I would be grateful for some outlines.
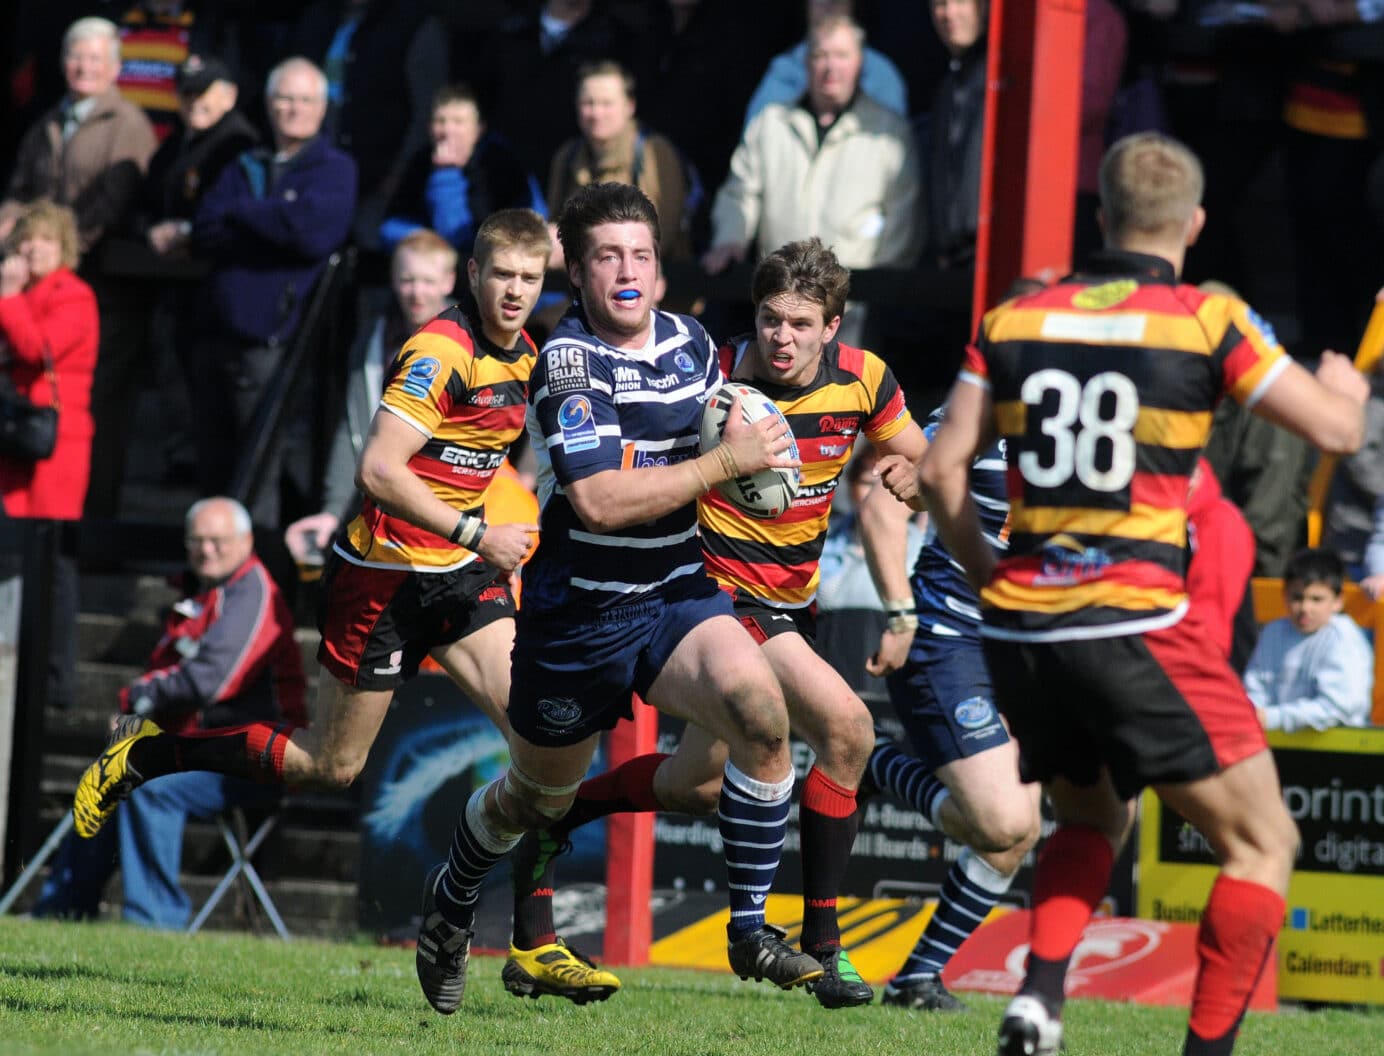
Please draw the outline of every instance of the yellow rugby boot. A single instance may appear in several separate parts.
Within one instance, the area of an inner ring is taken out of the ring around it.
[[[144,781],[143,777],[129,765],[128,758],[131,747],[140,739],[159,735],[162,731],[155,723],[139,716],[128,715],[118,721],[105,750],[83,775],[74,794],[73,813],[76,832],[83,838],[91,838],[98,832],[122,800]]]
[[[537,998],[544,995],[563,997],[578,1005],[605,1000],[622,987],[620,981],[613,973],[596,967],[593,962],[570,949],[559,937],[555,943],[543,945],[531,950],[521,950],[511,945],[502,973],[502,980],[507,991],[516,996]]]

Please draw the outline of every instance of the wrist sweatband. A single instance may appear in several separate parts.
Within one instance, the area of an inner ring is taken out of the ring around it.
[[[485,533],[487,526],[485,521],[478,517],[464,513],[459,516],[457,524],[448,539],[453,543],[474,551],[479,544]]]

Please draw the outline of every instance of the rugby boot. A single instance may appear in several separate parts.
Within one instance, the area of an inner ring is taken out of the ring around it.
[[[436,904],[436,887],[447,866],[441,862],[429,872],[425,881],[416,954],[416,971],[422,991],[433,1008],[441,1014],[449,1015],[457,1011],[463,998],[472,934],[471,930],[454,926],[443,917]]]
[[[140,716],[126,715],[118,720],[104,751],[82,776],[74,794],[73,809],[75,829],[80,837],[89,838],[95,836],[120,804],[145,779],[128,763],[130,748],[140,739],[159,735],[162,731],[155,723]]]
[[[821,964],[808,954],[797,951],[785,941],[786,931],[766,923],[754,931],[728,944],[728,958],[732,971],[742,979],[766,980],[785,990],[808,983],[821,977],[824,973]]]
[[[967,1006],[948,991],[939,975],[934,974],[913,978],[901,984],[891,981],[886,986],[880,1001],[884,1005],[923,1011],[965,1011]]]
[[[1036,996],[1020,994],[1011,1001],[1006,1010],[999,1029],[997,1056],[1054,1056],[1062,1046],[1062,1025],[1060,1019],[1051,1013],[1046,1003]]]
[[[548,995],[565,998],[578,1005],[605,1000],[621,988],[620,980],[612,973],[599,968],[592,961],[573,950],[559,937],[555,943],[540,946],[531,950],[521,950],[511,945],[502,973],[502,981],[507,991],[515,996],[537,998]]]
[[[823,975],[805,984],[807,988],[824,1008],[831,1009],[869,1004],[875,992],[861,977],[844,949],[838,946],[820,946],[807,951],[822,966]]]

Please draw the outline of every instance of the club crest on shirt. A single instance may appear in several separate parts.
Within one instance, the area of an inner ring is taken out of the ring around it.
[[[1138,282],[1132,279],[1121,279],[1085,288],[1074,295],[1071,302],[1074,307],[1086,310],[1101,310],[1115,306],[1132,296],[1138,290]]]

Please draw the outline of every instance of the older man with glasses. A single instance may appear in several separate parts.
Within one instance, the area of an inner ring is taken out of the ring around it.
[[[119,710],[127,716],[154,719],[161,727],[188,734],[259,720],[282,723],[284,734],[307,723],[304,674],[288,605],[255,553],[249,514],[238,501],[215,496],[192,504],[185,518],[186,590],[165,616],[162,636],[144,673],[119,693]],[[69,836],[33,911],[38,916],[93,918],[99,916],[102,891],[118,859],[124,888],[123,919],[142,926],[182,930],[187,925],[191,905],[179,882],[183,828],[187,817],[210,817],[233,805],[255,805],[278,798],[282,789],[219,774],[194,772],[174,774],[134,790],[119,813],[118,822],[88,841]]]

